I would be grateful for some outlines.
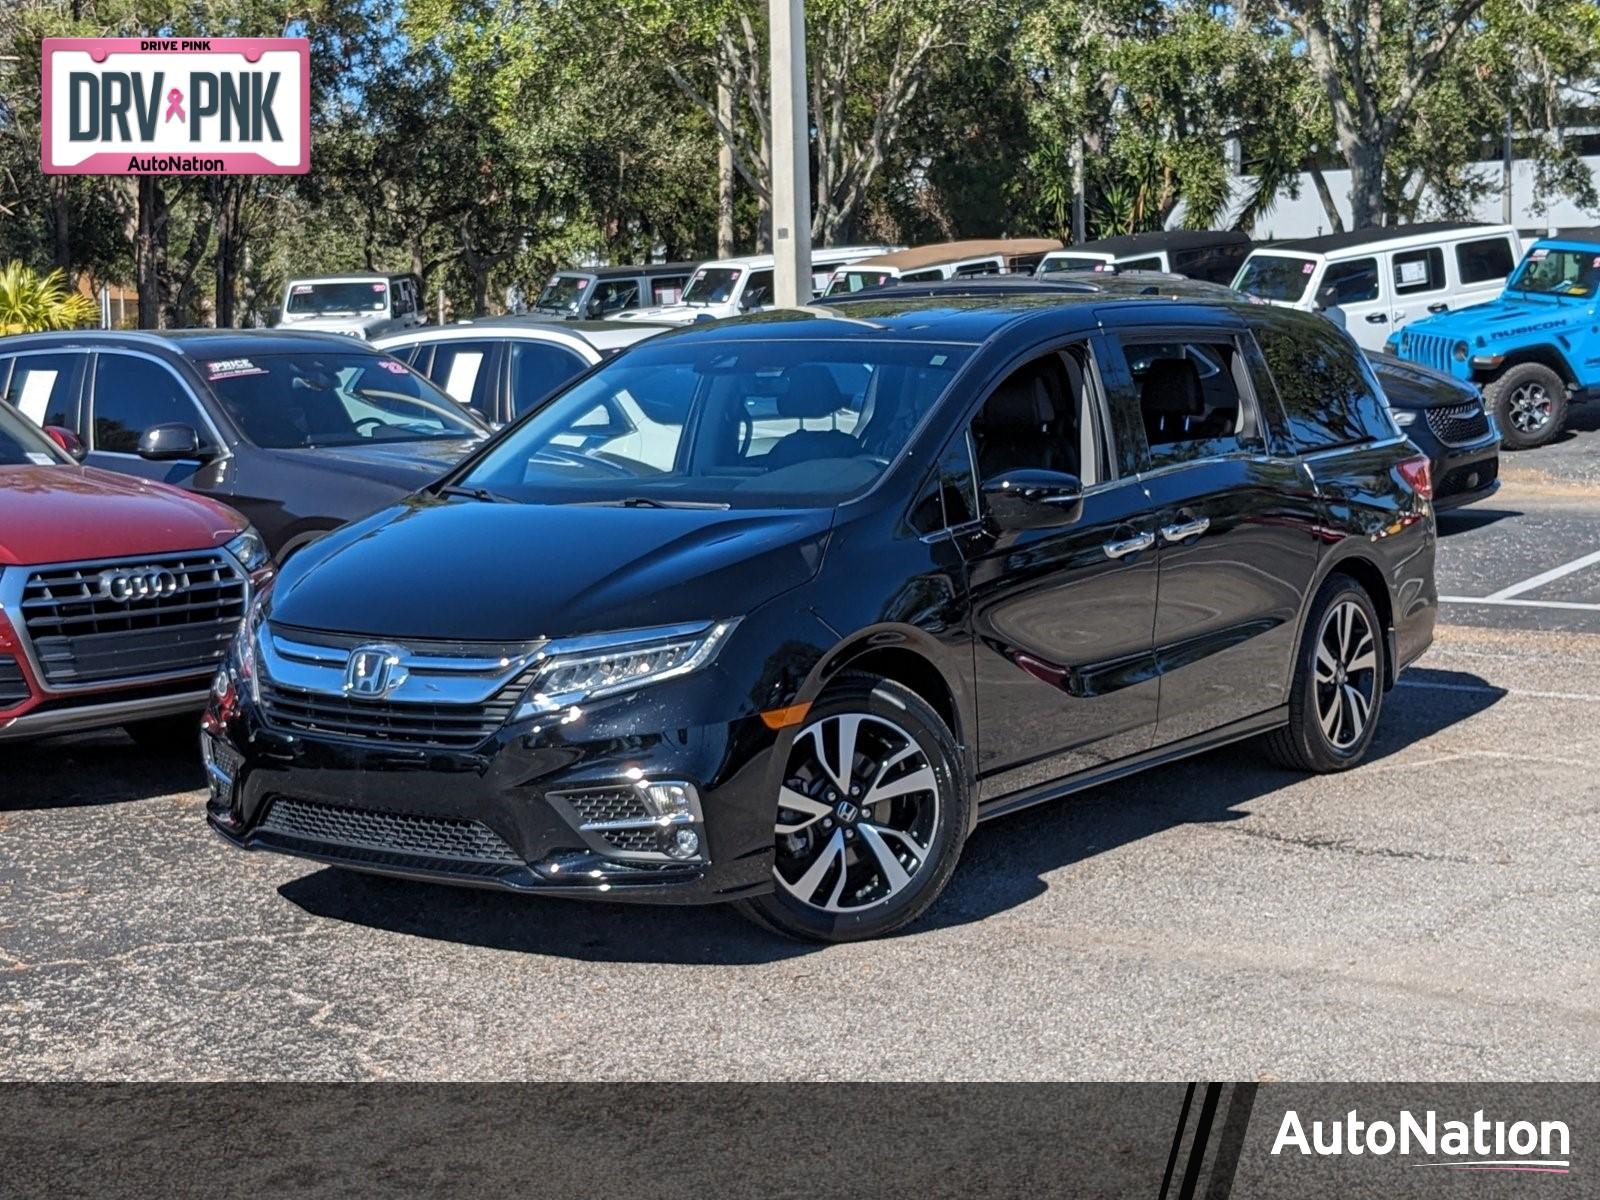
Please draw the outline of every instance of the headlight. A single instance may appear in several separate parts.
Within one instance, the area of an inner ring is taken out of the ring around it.
[[[1390,414],[1396,426],[1405,427],[1413,425],[1418,415],[1414,411],[1390,408]]]
[[[263,540],[253,528],[248,528],[227,543],[224,549],[234,557],[247,572],[252,574],[266,565],[271,559]]]
[[[545,649],[546,659],[516,712],[517,718],[556,711],[574,704],[610,696],[687,674],[709,663],[739,620],[735,619],[697,625],[663,627],[551,642]]]
[[[1468,343],[1464,341],[1457,341],[1453,348],[1453,356],[1456,362],[1466,362],[1470,349]]]

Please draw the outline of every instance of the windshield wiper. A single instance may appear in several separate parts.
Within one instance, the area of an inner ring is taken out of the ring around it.
[[[725,502],[701,501],[674,499],[664,499],[642,496],[632,496],[614,500],[585,501],[579,503],[588,506],[608,506],[633,508],[728,510],[732,505]]]
[[[451,484],[439,489],[438,494],[448,496],[458,496],[486,503],[517,503],[510,498],[499,495],[485,488]]]

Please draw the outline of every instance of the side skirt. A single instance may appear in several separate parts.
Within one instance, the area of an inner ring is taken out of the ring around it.
[[[1008,795],[997,797],[980,805],[977,816],[979,822],[1011,813],[1126,777],[1135,773],[1255,736],[1286,724],[1289,718],[1288,706],[1284,705],[1193,737],[1132,756],[1102,769],[1082,773]]]

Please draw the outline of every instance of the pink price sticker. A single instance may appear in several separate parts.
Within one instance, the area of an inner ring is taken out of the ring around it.
[[[1596,268],[1600,268],[1600,256],[1596,256],[1592,261],[1591,266]]]
[[[380,282],[372,284],[372,290],[376,293],[382,293],[387,290],[387,286],[385,283]]]
[[[400,375],[405,375],[408,369],[401,363],[391,360],[383,360],[380,364],[383,368],[393,374]]]
[[[1309,275],[1313,273],[1315,269],[1315,264],[1312,262],[1305,262],[1302,267],[1302,274]]]

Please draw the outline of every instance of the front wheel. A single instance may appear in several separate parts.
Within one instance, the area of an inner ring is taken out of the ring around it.
[[[1530,449],[1548,443],[1564,426],[1567,403],[1566,386],[1559,373],[1539,363],[1522,363],[1512,367],[1484,387],[1484,396],[1501,432],[1503,444],[1510,449]]]
[[[1364,588],[1349,576],[1334,574],[1323,584],[1311,611],[1297,656],[1290,699],[1288,724],[1265,738],[1268,752],[1280,765],[1293,769],[1324,773],[1345,770],[1359,763],[1373,740],[1384,697],[1386,639],[1373,602]]]
[[[739,904],[741,912],[763,926],[798,939],[832,942],[863,940],[885,934],[921,916],[939,895],[956,867],[969,823],[971,796],[953,736],[937,713],[915,693],[897,683],[852,673],[841,678],[812,709],[807,723],[794,738],[776,805],[774,892]]]

